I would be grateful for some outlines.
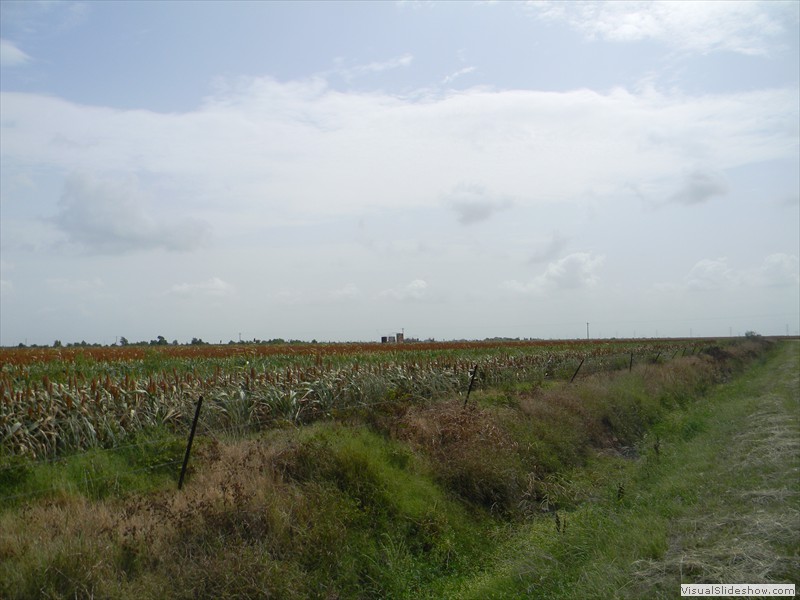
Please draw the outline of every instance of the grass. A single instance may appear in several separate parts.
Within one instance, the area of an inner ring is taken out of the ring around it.
[[[487,569],[448,591],[447,597],[462,598],[534,597],[539,598],[679,598],[681,583],[792,583],[800,580],[800,433],[798,371],[799,343],[784,345],[779,356],[686,408],[668,413],[640,443],[637,461],[603,452],[592,457],[586,466],[567,475],[569,493],[582,498],[575,508],[558,514],[560,525],[543,517],[513,531],[509,542],[499,547]]]
[[[96,448],[35,465],[22,457],[11,457],[0,469],[0,508],[9,508],[23,505],[32,499],[44,499],[71,496],[81,496],[97,500],[156,490],[176,482],[180,466],[180,457],[185,447],[185,440],[163,428],[152,428],[138,432],[123,446],[112,449]]]
[[[662,588],[641,588],[643,574],[672,571],[673,551],[684,532],[673,525],[709,506],[701,483],[718,460],[687,453],[694,443],[714,448],[719,418],[734,431],[742,414],[727,409],[738,381],[702,400],[697,400],[721,376],[730,377],[733,354],[724,359],[693,356],[656,366],[644,363],[613,374],[590,374],[573,385],[565,383],[538,387],[516,384],[476,391],[465,409],[462,397],[429,402],[406,392],[394,404],[382,404],[333,420],[230,438],[199,437],[192,460],[192,470],[181,493],[173,488],[180,461],[184,442],[160,427],[146,432],[133,444],[113,450],[93,450],[47,464],[5,470],[3,490],[30,494],[11,501],[0,514],[0,598],[127,598],[254,597],[299,598],[639,597]],[[762,448],[791,447],[797,433],[766,411],[763,438],[742,438],[759,474],[774,457]],[[748,502],[763,503],[774,494],[797,504],[789,481],[746,486]],[[783,572],[794,572],[788,535],[784,549]],[[686,474],[687,458],[702,470]],[[791,521],[779,529],[792,534]]]

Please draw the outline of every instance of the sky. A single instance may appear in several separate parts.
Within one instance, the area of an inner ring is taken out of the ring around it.
[[[398,332],[420,339],[586,338],[604,338],[800,334],[800,2],[73,2],[0,2],[0,345],[152,340],[159,336],[185,344],[195,336],[211,342],[276,338],[327,341],[369,341]]]

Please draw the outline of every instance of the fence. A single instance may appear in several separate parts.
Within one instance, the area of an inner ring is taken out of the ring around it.
[[[490,356],[477,363],[468,360],[435,365],[380,365],[375,368],[352,367],[328,372],[316,371],[321,376],[314,380],[305,380],[290,371],[281,379],[259,379],[246,372],[227,380],[228,388],[206,395],[207,401],[197,423],[197,435],[225,439],[244,437],[287,422],[296,426],[322,419],[339,418],[396,404],[401,400],[415,402],[461,394],[467,407],[470,393],[476,390],[517,383],[544,385],[549,381],[569,381],[611,371],[632,370],[634,366],[660,363],[696,353],[697,347],[677,348],[649,348],[645,353],[625,352],[594,354],[533,354],[529,356]],[[155,439],[137,439],[137,428],[126,429],[120,426],[109,436],[103,437],[100,422],[83,413],[72,422],[71,439],[87,440],[70,448],[58,445],[58,428],[45,429],[29,412],[27,422],[18,420],[11,426],[6,412],[0,459],[6,464],[0,464],[0,507],[26,498],[56,494],[64,485],[63,477],[50,485],[27,487],[20,483],[31,468],[44,465],[66,466],[75,454],[90,451],[84,470],[80,483],[66,482],[67,487],[79,486],[90,494],[101,495],[118,485],[119,472],[104,475],[102,464],[126,460],[129,464],[122,472],[126,478],[142,474],[163,474],[174,478],[188,458],[185,441],[175,436],[160,436]],[[184,394],[171,406],[154,408],[155,419],[140,424],[143,431],[151,426],[188,434],[195,401]],[[44,436],[46,451],[33,459],[13,450],[22,446],[27,433],[34,441]],[[152,406],[157,400],[147,397],[143,403],[125,402],[126,414]],[[94,435],[81,436],[74,429],[75,422],[82,422]],[[108,407],[102,414],[109,422],[116,414]],[[47,426],[53,416],[41,416]],[[110,393],[107,402],[115,401]],[[5,397],[2,406],[9,407]]]

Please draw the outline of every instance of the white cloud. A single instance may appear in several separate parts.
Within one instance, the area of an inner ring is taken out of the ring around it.
[[[378,297],[383,298],[401,301],[418,301],[428,297],[428,286],[427,282],[421,279],[416,279],[405,285],[392,288],[383,291],[379,293]]]
[[[690,271],[685,280],[686,287],[693,291],[731,290],[750,288],[779,287],[797,286],[800,281],[800,262],[797,256],[780,253],[776,253],[766,257],[758,268],[752,269],[736,269],[729,266],[727,258],[703,259],[697,262]]]
[[[0,66],[5,67],[13,67],[23,65],[31,61],[31,57],[16,46],[13,42],[4,39],[0,39]]]
[[[797,256],[780,253],[776,253],[766,257],[760,267],[751,279],[760,286],[774,287],[797,286],[800,281],[800,260]]]
[[[686,278],[686,285],[689,290],[705,291],[722,289],[737,284],[740,279],[738,274],[727,265],[727,258],[722,257],[715,259],[703,259],[697,262],[692,268]]]
[[[477,69],[473,66],[469,66],[461,69],[444,77],[442,81],[443,85],[447,85],[459,78],[473,72]]]
[[[308,304],[310,299],[309,294],[298,289],[287,286],[282,286],[268,293],[267,297],[271,300],[279,304],[289,306],[295,306],[303,304]]]
[[[83,106],[41,95],[4,92],[0,152],[4,165],[43,166],[113,179],[121,172],[147,174],[151,192],[192,213],[198,205],[227,214],[247,213],[247,226],[259,218],[274,223],[339,215],[360,215],[376,209],[426,207],[462,182],[479,182],[491,203],[513,197],[515,205],[567,200],[587,196],[612,198],[628,191],[632,180],[654,197],[667,198],[673,191],[674,173],[691,172],[700,163],[709,174],[772,159],[797,159],[798,90],[774,90],[696,97],[647,91],[635,94],[618,88],[606,94],[583,90],[560,93],[517,90],[472,89],[435,96],[405,98],[378,93],[337,93],[319,79],[283,83],[267,78],[245,80],[219,93],[193,112],[170,114]],[[479,220],[492,210],[483,197],[464,201],[459,210],[462,221]],[[191,245],[201,234],[197,227],[179,246]]]
[[[217,297],[226,297],[235,294],[235,288],[231,284],[224,281],[218,277],[213,277],[205,281],[194,283],[183,283],[172,285],[168,292],[174,295],[192,297],[202,296]]]
[[[146,196],[139,188],[135,181],[103,181],[84,176],[74,175],[66,180],[59,204],[59,211],[50,221],[67,236],[68,241],[79,244],[92,253],[113,254],[159,248],[175,251],[190,250],[203,244],[208,236],[208,225],[194,218],[184,218],[172,221],[156,220],[145,211]]]
[[[565,22],[591,39],[598,38],[619,42],[655,40],[685,51],[704,53],[716,51],[726,51],[749,55],[764,55],[770,53],[774,44],[773,40],[782,34],[787,27],[797,27],[798,9],[796,2],[762,2],[736,1],[677,2],[669,0],[624,2],[531,2],[527,5],[541,18]]]
[[[338,289],[330,290],[329,295],[330,299],[337,301],[344,301],[353,300],[361,296],[361,290],[354,284],[350,283]]]
[[[573,253],[549,264],[543,273],[528,282],[522,282],[515,280],[510,280],[503,283],[504,288],[515,293],[530,295],[541,295],[551,291],[580,289],[594,287],[598,281],[597,271],[605,261],[604,255],[596,256],[590,253]]]
[[[336,73],[348,80],[364,75],[383,72],[400,68],[406,68],[410,66],[413,61],[413,55],[407,54],[384,61],[374,61],[369,63],[351,66],[344,66],[344,61],[340,59],[336,61],[338,64]]]

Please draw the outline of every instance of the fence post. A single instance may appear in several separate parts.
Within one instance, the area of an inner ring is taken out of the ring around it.
[[[465,400],[464,407],[466,407],[472,389],[474,384],[475,378],[477,374],[478,370],[478,364],[476,364],[473,369],[471,375],[470,382],[468,387],[467,394]]]
[[[630,372],[632,371],[632,366],[634,357],[634,353],[632,352],[630,354],[629,373]]]
[[[181,471],[178,484],[178,489],[181,490],[187,468],[196,427],[199,417],[203,399],[202,394],[198,399],[189,437]]]
[[[575,379],[583,363],[584,363],[585,358],[586,357],[582,358],[577,368],[570,381],[571,384]]]

